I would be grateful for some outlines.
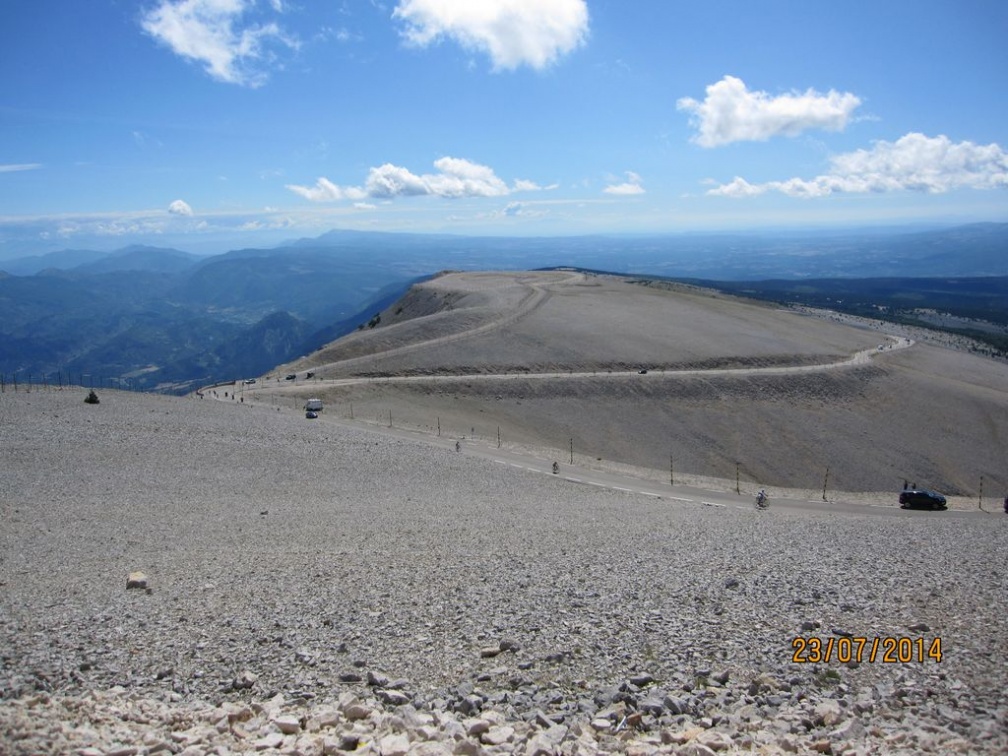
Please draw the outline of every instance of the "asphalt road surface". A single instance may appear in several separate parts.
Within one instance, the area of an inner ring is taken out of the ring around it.
[[[535,454],[497,447],[492,441],[450,437],[437,437],[425,432],[328,417],[322,414],[315,421],[347,426],[378,434],[418,441],[453,451],[459,443],[459,454],[481,458],[534,473],[556,477],[577,485],[590,485],[642,496],[652,497],[678,504],[740,510],[755,510],[755,495],[746,492],[713,491],[691,486],[659,482],[620,473],[588,468],[561,458],[554,459]],[[986,512],[950,509],[942,512],[901,509],[897,502],[898,492],[894,491],[892,505],[869,504],[844,500],[842,492],[827,492],[827,500],[779,497],[770,487],[768,491],[770,507],[760,515],[773,516],[777,512],[832,514],[886,515],[890,516],[960,518],[987,516]],[[560,465],[557,473],[551,472],[554,460]]]

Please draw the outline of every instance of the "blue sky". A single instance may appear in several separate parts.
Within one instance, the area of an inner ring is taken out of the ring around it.
[[[0,255],[69,247],[113,248],[140,241],[203,251],[262,245],[339,228],[472,234],[563,235],[1008,220],[1008,4],[1000,0],[771,1],[561,0],[37,0],[2,4],[0,15]]]

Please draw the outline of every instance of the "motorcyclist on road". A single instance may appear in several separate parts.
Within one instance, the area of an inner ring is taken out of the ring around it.
[[[559,470],[559,466],[557,462],[555,460],[552,465],[552,470],[553,474],[558,474]]]

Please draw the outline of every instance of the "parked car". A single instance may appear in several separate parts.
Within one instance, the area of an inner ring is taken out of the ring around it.
[[[243,383],[246,385],[252,385],[256,383],[256,379],[252,378],[248,379],[245,379]]]
[[[312,410],[308,410],[305,415],[307,419],[317,419],[318,417],[318,413]]]
[[[906,489],[900,492],[899,501],[902,509],[908,509],[944,510],[947,509],[947,501],[944,496],[933,491],[925,489]]]
[[[286,375],[285,380],[291,381],[296,379],[296,374],[290,374]]]

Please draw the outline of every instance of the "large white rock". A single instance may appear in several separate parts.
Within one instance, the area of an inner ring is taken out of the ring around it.
[[[276,717],[272,720],[273,724],[284,734],[295,734],[301,732],[301,724],[299,718],[292,715],[282,715]]]
[[[148,576],[141,571],[130,572],[127,578],[126,586],[126,590],[135,589],[145,590],[148,586]]]

